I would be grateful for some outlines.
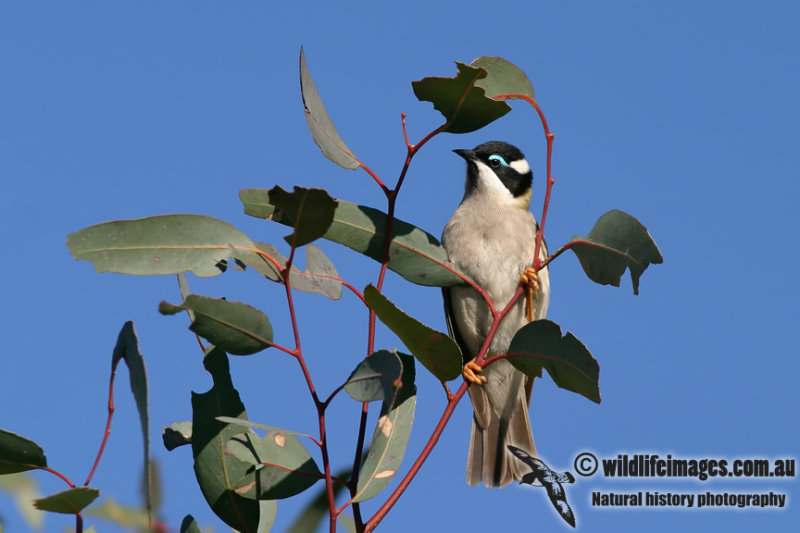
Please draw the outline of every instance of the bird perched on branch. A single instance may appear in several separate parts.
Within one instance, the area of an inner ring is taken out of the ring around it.
[[[520,150],[508,143],[495,141],[482,144],[471,150],[453,150],[467,162],[465,193],[460,204],[444,228],[442,242],[450,262],[485,291],[497,312],[503,310],[522,282],[528,289],[529,308],[526,314],[526,298],[520,298],[499,324],[485,357],[505,353],[514,334],[529,321],[545,317],[549,301],[549,274],[546,267],[537,272],[533,269],[537,222],[529,210],[532,191],[532,170]],[[470,381],[469,392],[474,412],[467,466],[467,481],[471,486],[481,482],[490,487],[501,487],[521,477],[530,470],[509,452],[507,445],[512,445],[536,456],[528,412],[533,381],[503,358],[482,368],[474,360],[487,337],[494,320],[491,310],[481,294],[469,285],[443,289],[448,330],[461,349],[464,360],[464,377]],[[548,256],[543,242],[539,253],[542,260]]]

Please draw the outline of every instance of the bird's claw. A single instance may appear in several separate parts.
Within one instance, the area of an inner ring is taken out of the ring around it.
[[[520,277],[520,281],[525,290],[525,294],[527,314],[528,321],[530,322],[534,320],[533,306],[533,296],[535,291],[538,291],[539,285],[537,271],[532,267],[527,267]]]
[[[482,367],[477,364],[474,359],[464,364],[462,371],[462,374],[465,380],[479,385],[484,384],[488,381],[486,377],[482,374]]]

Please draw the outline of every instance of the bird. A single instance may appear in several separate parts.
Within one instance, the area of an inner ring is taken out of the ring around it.
[[[552,470],[541,460],[531,456],[524,451],[511,445],[507,445],[509,451],[517,457],[530,468],[530,472],[524,475],[518,482],[533,485],[539,484],[544,487],[552,504],[566,522],[574,528],[576,524],[574,514],[566,499],[566,493],[562,483],[574,483],[575,477],[569,472],[559,473]]]
[[[529,208],[532,195],[532,170],[519,148],[505,142],[491,140],[472,149],[453,150],[468,163],[463,198],[444,228],[441,241],[450,263],[484,290],[496,310],[501,311],[507,305],[523,280],[529,289],[529,313],[525,313],[525,298],[520,298],[498,326],[485,357],[506,353],[513,335],[530,320],[545,318],[549,303],[550,289],[549,272],[546,266],[537,272],[533,269],[536,237],[538,225]],[[507,450],[509,444],[521,449],[533,456],[537,456],[528,411],[533,379],[515,368],[507,359],[500,359],[482,368],[474,361],[491,328],[493,320],[491,310],[481,294],[472,287],[464,285],[442,288],[448,332],[462,351],[464,377],[470,382],[468,390],[473,407],[473,419],[466,471],[467,483],[472,486],[482,482],[488,487],[501,487],[520,478],[530,470]],[[541,261],[548,256],[543,240],[539,254]]]

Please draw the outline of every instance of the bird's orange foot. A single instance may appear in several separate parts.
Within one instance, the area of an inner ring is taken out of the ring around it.
[[[479,385],[487,383],[487,378],[482,375],[482,367],[475,363],[475,359],[474,359],[466,363],[465,364],[462,371],[462,374],[465,380]]]
[[[527,317],[529,322],[534,320],[533,307],[533,293],[539,289],[538,277],[537,272],[533,267],[527,267],[520,277],[520,281],[525,290],[526,307],[527,311]]]

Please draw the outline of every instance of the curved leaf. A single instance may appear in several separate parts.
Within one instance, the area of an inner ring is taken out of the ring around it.
[[[436,110],[440,111],[446,120],[443,131],[454,133],[464,133],[474,131],[483,127],[510,111],[510,107],[506,103],[493,100],[486,96],[484,89],[478,85],[479,80],[486,77],[487,73],[484,69],[471,67],[457,61],[458,74],[453,78],[438,77],[428,77],[411,83],[416,96],[419,100],[432,102]]]
[[[394,218],[392,229],[392,239],[389,251],[389,268],[409,281],[420,285],[431,286],[450,286],[463,284],[462,279],[452,272],[453,267],[449,265],[446,252],[437,239],[430,234],[408,223]],[[323,236],[326,239],[342,244],[379,262],[383,261],[386,220],[387,215],[378,210],[344,201],[339,199],[331,225]],[[259,218],[269,219],[285,224],[284,220],[279,220],[272,216],[274,208],[269,202],[268,191],[261,189],[243,189],[239,194],[246,214]]]
[[[375,352],[359,363],[344,385],[344,390],[355,400],[361,402],[368,402],[380,400],[388,404],[392,403],[399,388],[403,386],[402,378],[403,374],[403,363],[399,353],[385,350]]]
[[[306,63],[304,51],[301,47],[300,56],[300,76],[301,90],[305,111],[306,122],[316,143],[322,151],[323,155],[335,163],[347,169],[357,169],[360,164],[338,133],[318,93]]]
[[[487,76],[476,81],[476,85],[484,89],[487,97],[494,98],[504,95],[519,95],[526,96],[535,101],[534,91],[531,83],[526,74],[518,67],[512,63],[500,57],[482,56],[473,61],[470,66],[483,69],[487,72]]]
[[[508,360],[517,368],[529,376],[541,376],[541,369],[545,369],[559,387],[578,393],[595,402],[600,404],[599,379],[599,365],[582,343],[571,333],[562,336],[560,326],[548,320],[537,320],[524,325],[513,337],[508,350]]]
[[[202,533],[201,529],[192,515],[186,515],[183,520],[180,527],[180,533]]]
[[[248,495],[264,500],[283,499],[301,493],[318,481],[322,475],[309,453],[296,437],[289,432],[274,429],[262,438],[251,432],[238,434],[227,441],[225,453],[247,464],[255,467],[255,477],[251,475],[246,476],[237,484],[236,489],[239,494]]]
[[[417,359],[438,379],[443,382],[451,380],[461,375],[462,363],[461,353],[455,342],[447,335],[431,328],[403,312],[398,308],[372,285],[368,285],[363,293],[368,306],[373,310],[383,323],[393,331],[403,342]]]
[[[34,442],[19,435],[0,429],[0,475],[17,473],[33,469],[47,467],[47,462],[43,450]]]
[[[244,497],[235,490],[235,484],[248,473],[249,466],[224,454],[225,442],[242,431],[239,427],[219,422],[214,417],[227,416],[246,419],[247,415],[238,393],[231,382],[227,354],[215,346],[206,352],[203,364],[214,380],[212,388],[204,393],[192,393],[192,435],[191,442],[194,459],[194,471],[201,490],[209,505],[217,516],[232,528],[242,532],[255,532],[258,526],[260,511],[259,503],[256,499]]]
[[[273,331],[268,318],[260,311],[244,303],[224,300],[191,294],[187,296],[183,303],[177,306],[164,301],[159,306],[159,312],[166,315],[175,314],[183,310],[190,310],[195,314],[190,329],[216,346],[232,354],[239,355],[249,355],[269,347],[273,339]]]
[[[120,359],[124,360],[128,368],[131,391],[134,397],[139,416],[143,442],[143,455],[144,459],[143,470],[145,501],[146,510],[150,515],[152,508],[150,496],[151,495],[150,444],[148,394],[148,385],[146,369],[144,359],[139,349],[138,340],[132,321],[126,321],[119,334],[112,356],[112,364],[114,368]]]
[[[83,487],[74,487],[47,497],[38,499],[33,502],[35,507],[40,510],[64,514],[75,514],[79,512],[94,501],[99,495],[99,490],[89,487],[81,486]]]
[[[403,387],[392,405],[385,403],[373,434],[372,443],[364,461],[358,481],[357,490],[353,502],[360,502],[372,498],[387,486],[397,472],[402,461],[408,442],[413,422],[416,403],[416,388],[413,382],[413,357],[401,354],[404,359]]]
[[[191,271],[202,278],[220,274],[224,269],[221,262],[229,256],[229,247],[253,247],[252,241],[238,229],[227,223],[208,216],[185,214],[155,216],[139,219],[114,221],[94,225],[69,235],[66,243],[75,260],[86,260],[92,262],[98,272],[110,272],[139,275],[163,275]]]
[[[622,276],[627,267],[630,271],[634,294],[638,294],[639,278],[650,263],[659,264],[663,262],[663,258],[657,246],[646,229],[637,219],[622,211],[612,210],[602,215],[586,237],[575,236],[564,246],[570,248],[577,256],[587,276],[598,284],[608,284],[618,287]]]
[[[332,198],[322,189],[309,189],[297,186],[294,187],[294,192],[290,193],[284,190],[280,186],[276,186],[268,192],[269,201],[275,208],[271,216],[275,220],[294,228],[294,232],[284,238],[291,247],[300,247],[324,235],[331,224],[336,208],[336,201]]]

